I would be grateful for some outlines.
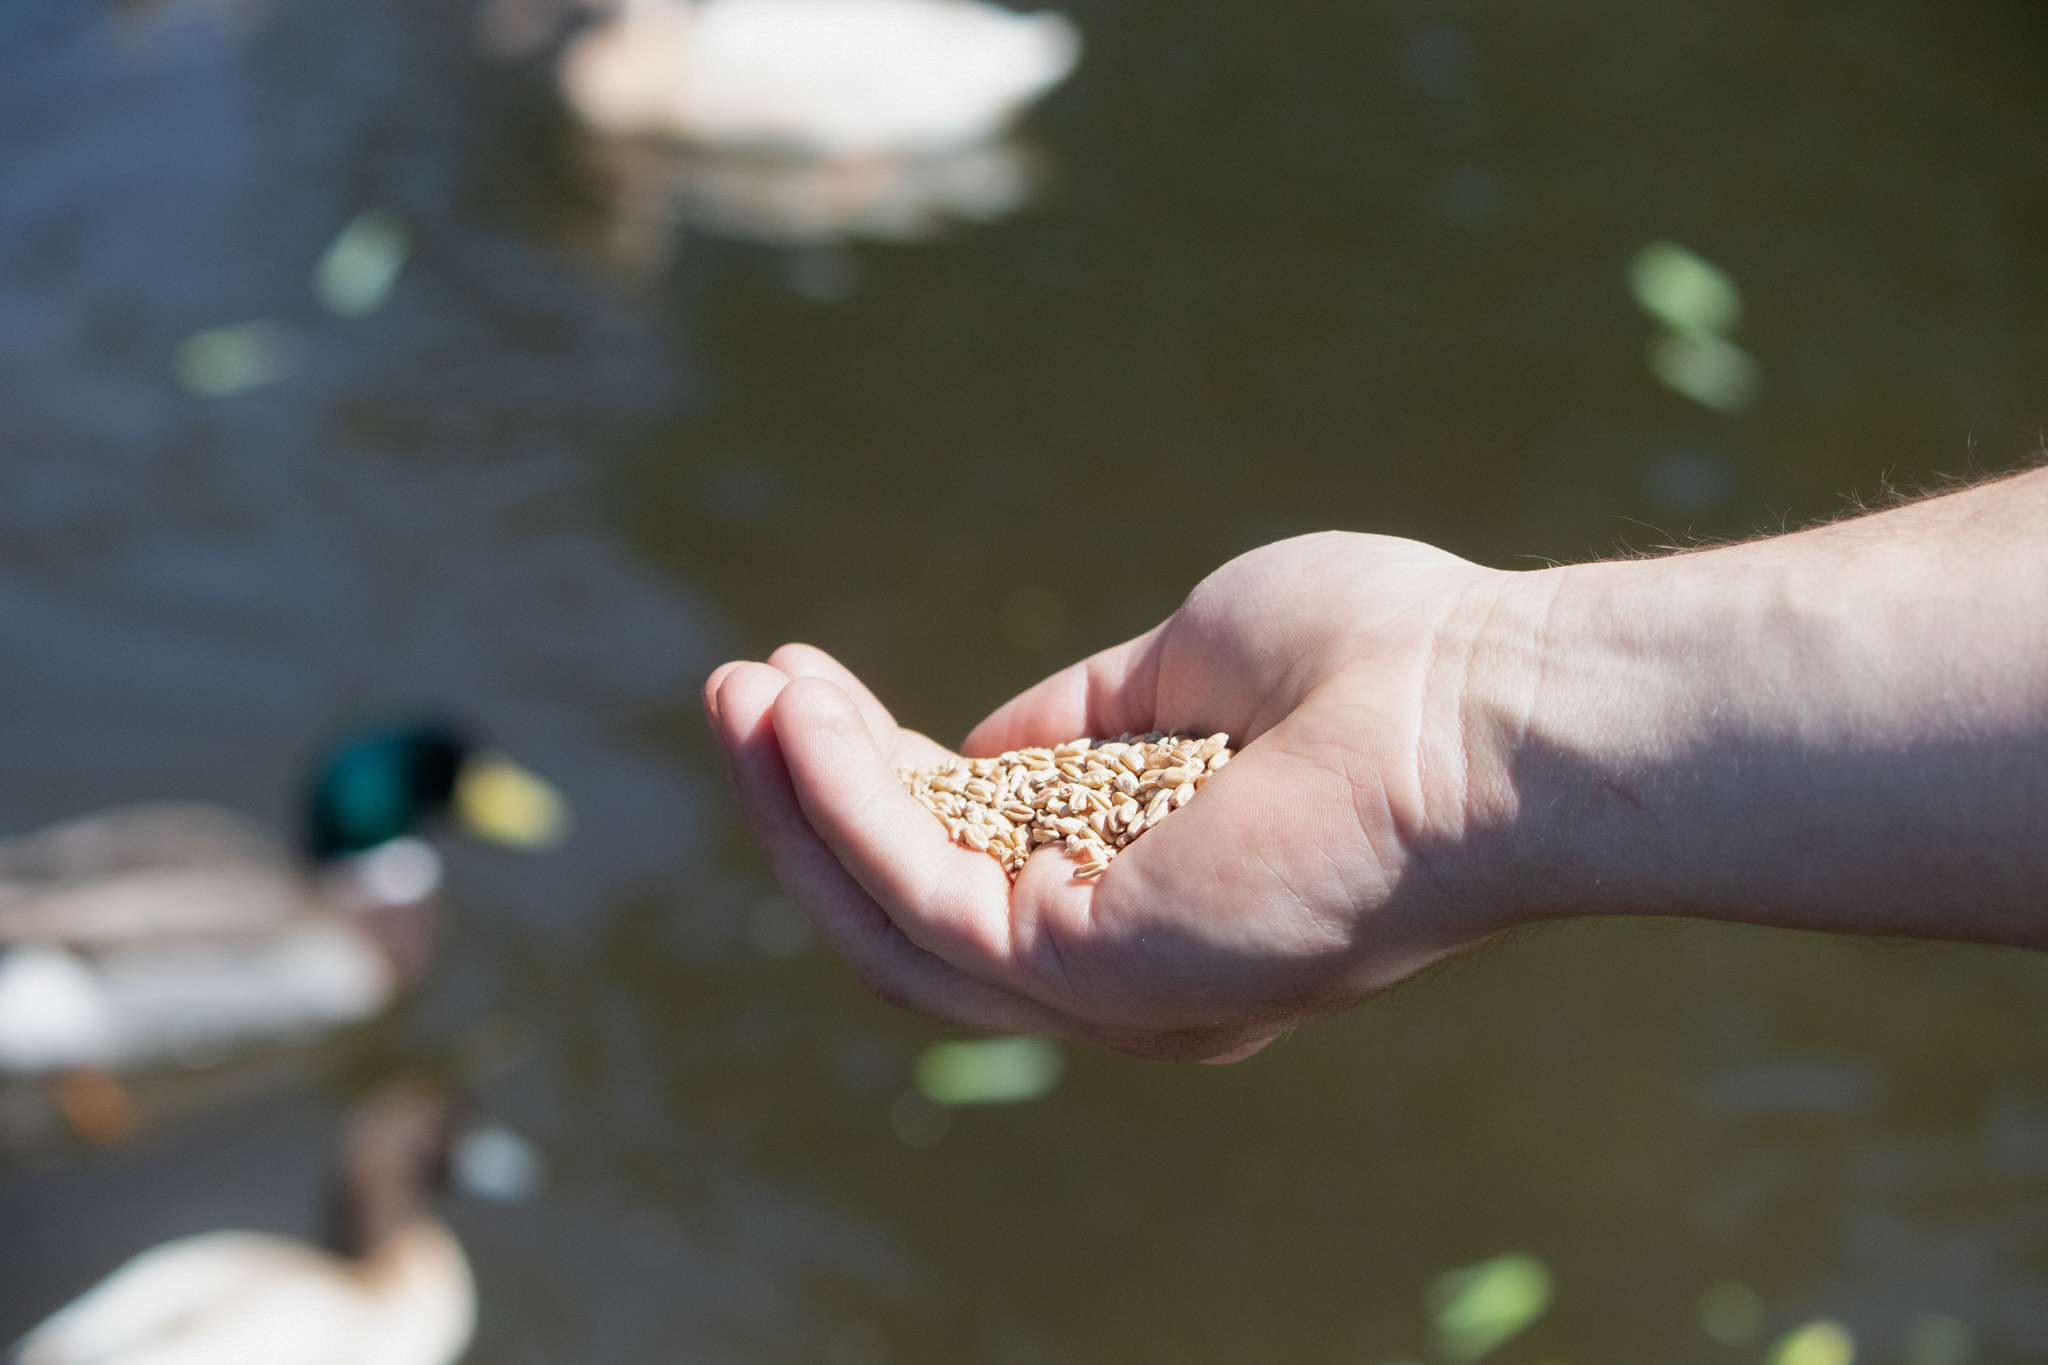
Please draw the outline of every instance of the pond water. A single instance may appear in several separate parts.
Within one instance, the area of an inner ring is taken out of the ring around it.
[[[668,158],[588,146],[554,108],[541,63],[478,54],[473,13],[453,3],[7,0],[0,17],[0,669],[6,830],[129,799],[198,796],[284,822],[309,747],[338,723],[423,702],[452,703],[569,791],[580,823],[568,850],[527,859],[450,846],[461,913],[432,986],[392,1024],[259,1075],[245,1095],[114,1154],[13,1155],[0,1168],[0,1340],[154,1240],[229,1224],[306,1231],[335,1114],[347,1095],[404,1061],[488,1051],[482,1110],[539,1146],[548,1177],[529,1202],[453,1206],[484,1294],[477,1362],[1376,1362],[1431,1358],[1426,1289],[1443,1270],[1513,1251],[1542,1259],[1555,1285],[1550,1312],[1491,1358],[1540,1365],[1747,1361],[1801,1322],[1840,1321],[1865,1360],[1960,1365],[1958,1319],[1985,1363],[2048,1356],[2048,959],[1732,929],[1603,922],[1519,936],[1223,1072],[1074,1054],[1061,1086],[1035,1104],[934,1114],[907,1100],[918,1050],[945,1034],[873,1003],[796,925],[733,816],[695,694],[710,664],[800,637],[831,647],[922,729],[949,736],[1050,667],[1153,623],[1207,568],[1265,539],[1331,525],[1412,535],[1504,567],[1734,533],[1840,510],[1842,494],[2025,458],[2043,419],[2048,283],[2048,19],[2022,0],[1760,4],[1064,0],[1089,43],[1082,71],[1029,125],[1030,204],[920,241],[748,240],[683,202],[708,183]],[[1626,263],[1656,239],[1678,240],[1731,273],[1760,384],[1739,412],[1693,403],[1652,378]],[[359,318],[323,310],[307,275],[341,225],[370,208],[406,224],[412,252],[383,306]],[[180,387],[180,339],[260,318],[275,381],[222,397]],[[1153,534],[1056,556],[1021,580],[1001,546],[1099,503],[1131,507]],[[1726,1281],[1761,1297],[1760,1340],[1731,1348],[1702,1331],[1701,1294]]]

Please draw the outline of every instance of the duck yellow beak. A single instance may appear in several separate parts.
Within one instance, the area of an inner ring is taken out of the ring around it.
[[[452,806],[459,823],[476,837],[516,848],[534,849],[552,846],[566,838],[571,822],[570,809],[564,797],[546,781],[501,755],[479,755],[464,763],[458,775]]]

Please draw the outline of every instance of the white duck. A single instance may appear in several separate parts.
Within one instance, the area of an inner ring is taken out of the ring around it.
[[[457,1361],[474,1331],[476,1293],[467,1259],[452,1232],[427,1209],[428,1192],[444,1175],[454,1127],[452,1102],[442,1091],[408,1082],[376,1095],[351,1118],[342,1157],[342,1218],[334,1253],[283,1237],[226,1231],[179,1240],[144,1253],[30,1333],[14,1349],[10,1365],[427,1365]]]
[[[619,135],[660,134],[716,149],[782,152],[829,158],[930,154],[971,145],[994,136],[1068,75],[1078,59],[1081,39],[1069,19],[1054,13],[1020,14],[980,0],[621,0],[611,14],[576,37],[565,50],[560,73],[566,99],[579,116],[598,131]]]

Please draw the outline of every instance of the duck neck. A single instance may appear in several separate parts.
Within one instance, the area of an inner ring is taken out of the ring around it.
[[[330,1243],[337,1252],[364,1262],[376,1256],[407,1230],[430,1217],[430,1192],[443,1182],[450,1133],[444,1114],[399,1110],[388,1104],[376,1106],[353,1121],[337,1173],[338,1179],[330,1205]]]
[[[340,1254],[359,1261],[369,1261],[408,1228],[427,1215],[428,1201],[410,1173],[371,1165],[351,1164],[345,1167],[331,1199],[329,1243]]]

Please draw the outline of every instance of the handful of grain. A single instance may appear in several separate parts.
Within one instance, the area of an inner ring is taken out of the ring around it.
[[[945,824],[955,842],[998,858],[1013,881],[1035,848],[1056,842],[1081,860],[1075,875],[1083,880],[1101,876],[1118,852],[1188,802],[1210,774],[1224,767],[1233,756],[1225,733],[1202,738],[1153,732],[1096,743],[1088,738],[1004,753],[992,758],[962,758],[946,766],[899,769],[898,774],[913,795]]]

